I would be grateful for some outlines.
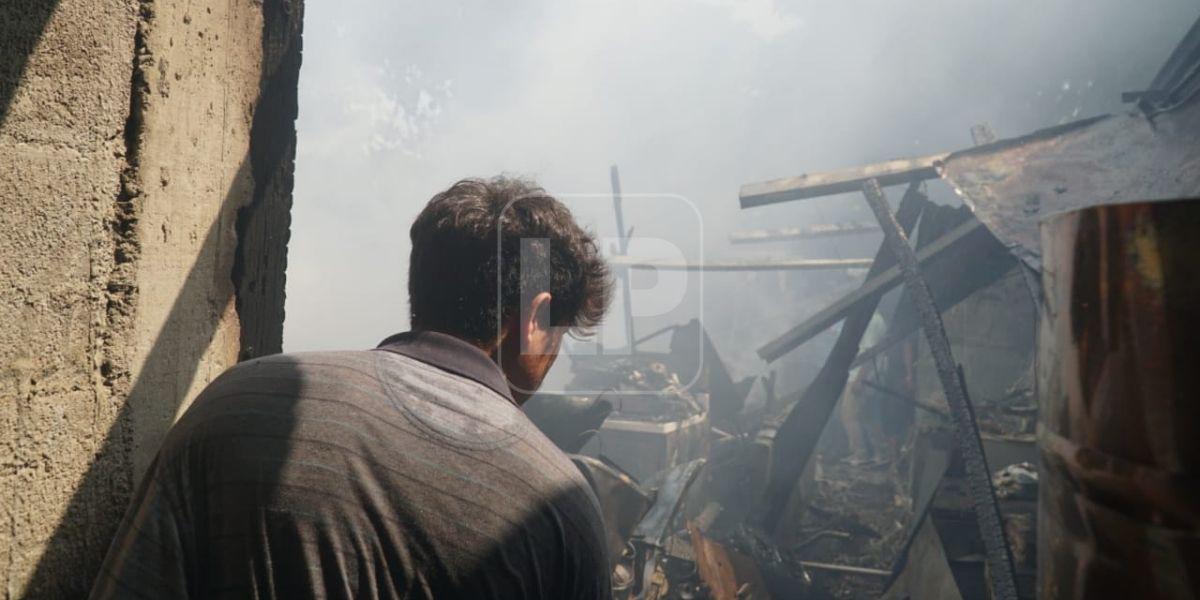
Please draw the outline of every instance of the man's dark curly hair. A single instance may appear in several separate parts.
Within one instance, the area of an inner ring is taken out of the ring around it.
[[[412,329],[444,332],[475,343],[488,344],[496,341],[503,321],[516,314],[532,298],[543,291],[551,293],[550,325],[570,328],[575,335],[589,335],[600,322],[611,298],[612,279],[593,236],[578,226],[568,208],[535,184],[518,178],[498,177],[490,179],[465,179],[433,197],[417,217],[410,230],[412,245],[408,285]]]

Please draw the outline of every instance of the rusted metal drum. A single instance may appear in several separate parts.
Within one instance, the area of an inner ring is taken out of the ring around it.
[[[1042,224],[1044,300],[1039,333],[1038,379],[1040,408],[1039,444],[1042,461],[1038,520],[1039,594],[1041,598],[1200,598],[1200,200],[1095,207],[1050,218]]]

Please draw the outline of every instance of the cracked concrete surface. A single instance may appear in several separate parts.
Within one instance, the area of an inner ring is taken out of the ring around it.
[[[299,65],[301,0],[60,0],[11,0],[0,11],[0,121],[0,227],[0,520],[0,595],[4,597],[78,597],[86,591],[134,485],[153,456],[162,435],[199,389],[237,359],[279,351],[283,316],[282,295],[294,149],[295,77]]]

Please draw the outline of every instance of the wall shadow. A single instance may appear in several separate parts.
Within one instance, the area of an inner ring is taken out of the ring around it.
[[[189,273],[142,368],[93,462],[79,483],[25,590],[26,598],[66,598],[85,597],[124,510],[131,489],[128,472],[132,465],[125,457],[131,453],[133,433],[131,429],[134,403],[145,402],[171,403],[171,410],[182,404],[184,389],[176,398],[162,397],[160,386],[165,377],[189,381],[195,376],[205,348],[198,348],[185,358],[177,354],[176,339],[202,339],[211,341],[216,332],[218,322],[214,317],[198,324],[194,311],[189,308],[194,298],[208,296],[213,289],[210,272],[195,265]],[[219,228],[216,223],[209,227],[200,250],[201,254],[214,254],[220,241]],[[223,210],[240,199],[233,196],[225,196],[222,206]],[[126,497],[114,506],[111,496],[123,492]],[[213,303],[226,304],[228,297],[213,297]],[[244,161],[241,169],[250,168]]]
[[[268,0],[264,1],[263,68],[249,151],[239,167],[239,173],[249,170],[255,184],[249,203],[242,189],[229,189],[221,202],[221,215],[238,205],[238,239],[232,288],[242,327],[240,360],[281,351],[283,279],[274,269],[282,270],[288,235],[270,234],[290,209],[296,139],[294,126],[301,45],[302,0]],[[219,325],[216,317],[198,321],[189,306],[198,297],[207,297],[219,307],[228,304],[230,296],[212,297],[212,274],[197,263],[191,268],[150,351],[96,457],[77,486],[25,589],[25,598],[85,598],[118,525],[131,491],[128,458],[132,441],[130,400],[170,404],[173,412],[183,403],[185,397],[164,398],[157,386],[166,377],[189,381],[195,376],[208,342],[181,356],[174,342],[179,339],[203,339],[210,343]],[[15,25],[24,33],[40,17],[4,14],[20,10],[7,2],[0,10],[0,37]],[[207,230],[200,249],[200,256],[216,254],[221,237],[219,217]],[[0,119],[12,96],[6,78],[0,92]],[[41,19],[42,27],[56,3],[42,2],[47,7]],[[135,86],[134,102],[141,102]],[[118,503],[111,496],[123,493]],[[0,68],[13,69],[7,61]],[[27,44],[30,52],[36,40]]]
[[[302,418],[295,411],[298,398],[322,393],[320,380],[311,384],[292,356],[279,354],[242,363],[211,382],[165,436],[158,454],[133,495],[139,499],[136,512],[132,504],[119,525],[107,562],[99,564],[93,590],[101,598],[177,598],[254,597],[255,583],[271,582],[278,569],[297,569],[305,576],[304,565],[280,565],[304,545],[288,536],[297,530],[290,528],[267,531],[276,512],[261,508],[291,489],[275,485],[296,475],[286,471],[296,443],[293,434]],[[187,518],[188,537],[180,537],[176,518]],[[205,577],[194,577],[203,564]]]
[[[0,126],[5,122],[11,103],[23,77],[29,60],[42,36],[50,18],[60,0],[6,0],[0,3]]]

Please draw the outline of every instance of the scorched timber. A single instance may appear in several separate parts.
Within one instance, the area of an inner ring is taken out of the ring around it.
[[[937,166],[948,154],[942,153],[918,158],[894,160],[862,166],[810,174],[744,185],[739,192],[741,208],[745,208],[842,193],[860,191],[867,180],[875,179],[883,186],[894,185],[938,178]]]
[[[836,223],[815,225],[807,227],[795,227],[735,232],[729,234],[729,241],[734,244],[743,244],[773,242],[779,242],[855,235],[880,232],[878,226],[870,223]]]
[[[870,259],[781,259],[759,260],[742,260],[695,262],[643,259],[633,259],[621,256],[613,256],[607,260],[613,267],[636,269],[674,271],[754,271],[781,270],[828,270],[867,269],[874,262]]]

